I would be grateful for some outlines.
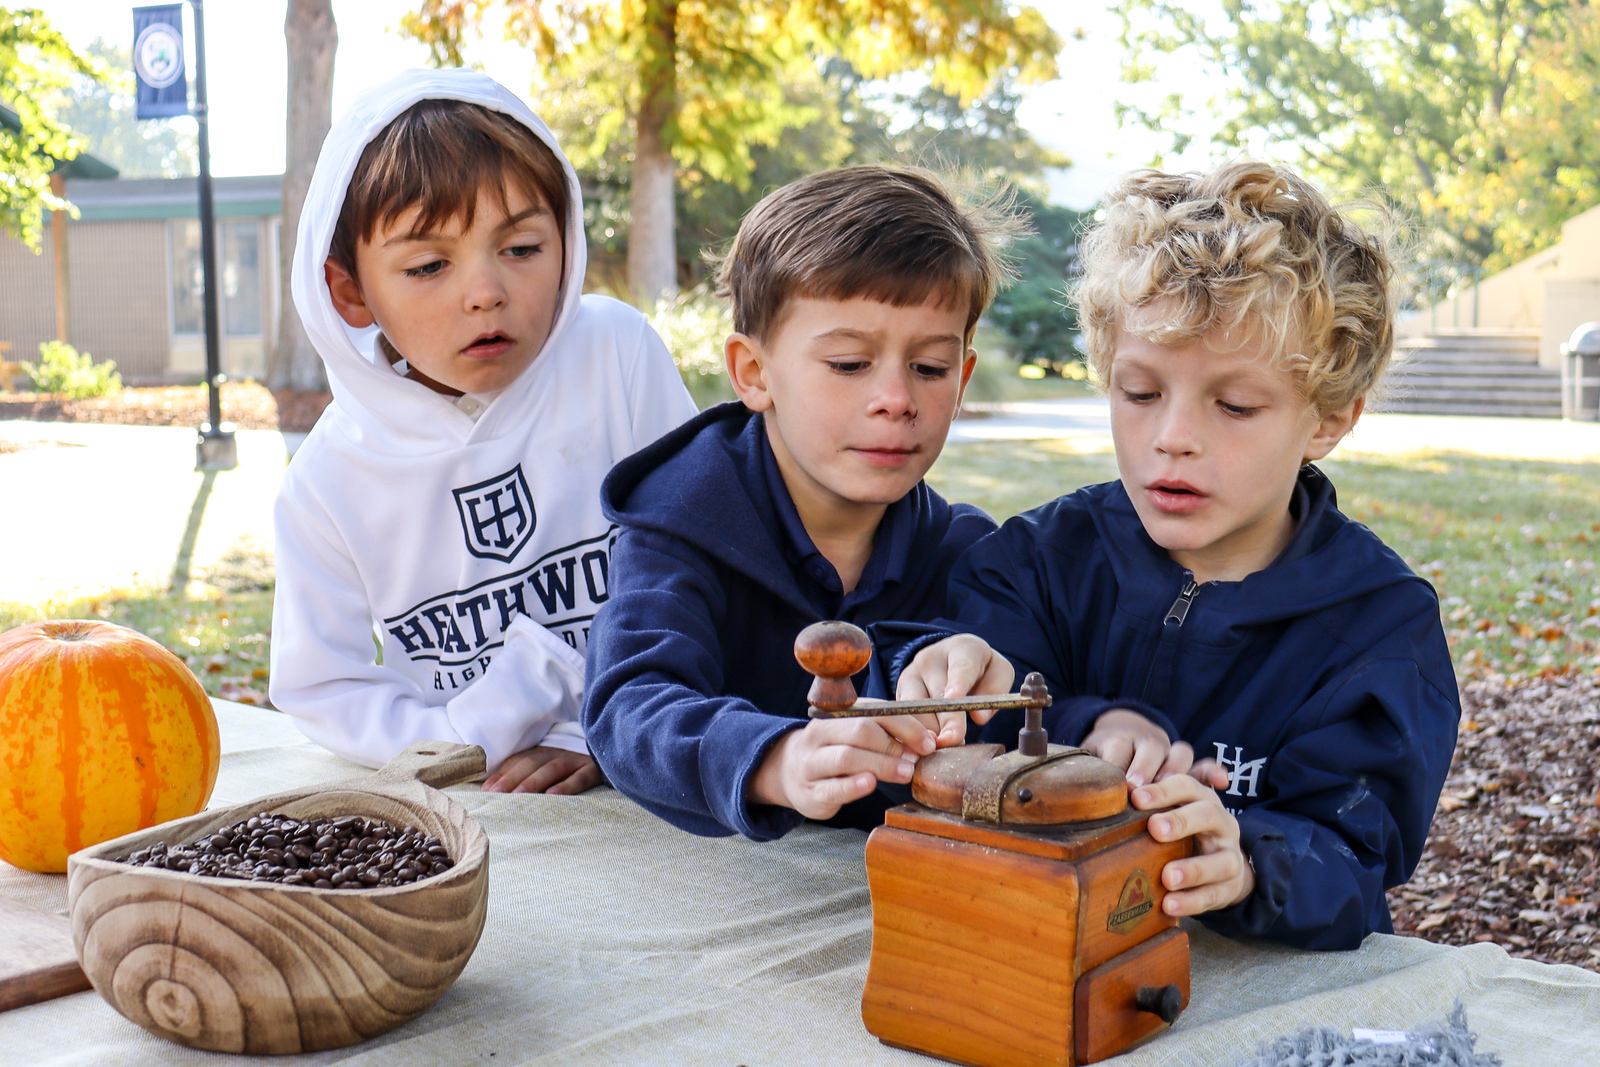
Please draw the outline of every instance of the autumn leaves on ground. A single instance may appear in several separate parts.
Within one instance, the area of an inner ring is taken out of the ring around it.
[[[1412,881],[1389,894],[1398,931],[1453,945],[1493,939],[1515,954],[1600,969],[1600,594],[1600,463],[1540,463],[1437,454],[1379,458],[1357,457],[1325,462],[1344,511],[1371,527],[1437,588],[1465,703],[1461,739],[1426,853]],[[266,703],[272,576],[270,560],[240,557],[197,576],[184,588],[121,591],[74,603],[0,606],[0,629],[43,616],[104,618],[140,629],[184,657],[212,694],[249,703]],[[1080,453],[1068,442],[952,443],[929,479],[950,498],[974,501],[1000,519],[1077,487],[1117,477],[1112,455]]]

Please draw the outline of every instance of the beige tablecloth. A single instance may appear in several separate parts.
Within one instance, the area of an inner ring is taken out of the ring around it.
[[[929,1065],[936,1061],[880,1046],[861,1026],[859,1004],[870,946],[870,903],[863,870],[864,834],[805,827],[774,843],[698,838],[675,830],[606,788],[577,798],[490,795],[466,785],[451,792],[479,818],[491,837],[490,910],[482,943],[456,985],[419,1018],[371,1042],[343,1050],[262,1062],[406,1067],[426,1065],[850,1065]],[[1501,1054],[1508,1065],[1600,1063],[1600,974],[1515,960],[1493,944],[1451,949],[1412,939],[1375,935],[1357,952],[1316,954],[1226,941],[1195,926],[1191,1006],[1170,1034],[1112,1063],[1132,1067],[1234,1063],[1271,1037],[1310,1025],[1402,1029],[1442,1018],[1459,997],[1483,1048]],[[145,1033],[90,992],[0,1014],[0,1061],[7,1064],[186,1065],[241,1059],[183,1049]],[[362,771],[312,746],[280,715],[218,702],[225,756],[213,804],[219,806]],[[64,912],[65,878],[24,873],[0,864],[0,893]]]

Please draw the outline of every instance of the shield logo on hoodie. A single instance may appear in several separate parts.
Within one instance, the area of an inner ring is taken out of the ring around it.
[[[505,562],[511,562],[528,540],[535,528],[536,516],[528,484],[519,464],[501,475],[453,491],[468,550],[473,556]]]

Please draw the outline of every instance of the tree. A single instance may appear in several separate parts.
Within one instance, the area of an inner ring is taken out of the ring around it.
[[[116,167],[122,177],[182,177],[197,174],[197,147],[195,134],[181,131],[166,121],[136,120],[131,50],[96,38],[85,50],[86,55],[99,63],[104,74],[103,78],[74,73],[66,86],[47,100],[46,110],[85,143],[85,150]]]
[[[1019,204],[1029,212],[1035,232],[1017,243],[1013,251],[1019,276],[1013,285],[997,294],[987,318],[1008,337],[1012,355],[1021,362],[1057,365],[1082,358],[1076,347],[1079,329],[1076,313],[1066,299],[1081,270],[1078,252],[1079,236],[1093,214],[1047,203],[1034,194],[1023,191]]]
[[[76,52],[38,9],[0,7],[0,106],[0,119],[10,113],[15,121],[0,122],[0,229],[20,239],[38,251],[43,210],[62,210],[70,207],[61,196],[51,192],[50,175],[57,160],[72,160],[84,147],[82,140],[50,115],[43,102],[69,87],[74,75],[103,78],[103,69],[91,59]]]
[[[582,85],[595,119],[592,147],[597,153],[631,126],[628,246],[629,289],[643,307],[675,292],[677,281],[675,206],[678,167],[695,168],[715,178],[747,177],[753,166],[752,147],[776,145],[787,130],[805,125],[814,117],[786,100],[782,82],[801,64],[833,55],[847,60],[867,78],[926,69],[934,86],[970,102],[1004,74],[1025,80],[1053,77],[1059,41],[1035,8],[1012,8],[1000,0],[637,0],[505,0],[508,37],[529,44],[557,79],[579,69],[606,74]],[[468,36],[477,31],[491,0],[425,0],[419,11],[402,20],[403,31],[429,44],[434,63],[460,65]]]
[[[1498,269],[1558,239],[1560,222],[1600,199],[1595,144],[1600,142],[1600,116],[1592,105],[1600,87],[1600,17],[1588,3],[1534,0],[1222,0],[1221,18],[1208,21],[1200,6],[1181,0],[1121,0],[1129,81],[1153,79],[1161,56],[1188,49],[1233,78],[1225,100],[1208,102],[1226,116],[1219,140],[1232,148],[1286,142],[1318,178],[1342,192],[1378,196],[1416,218],[1422,231],[1418,259],[1455,264],[1459,270]],[[1197,102],[1175,93],[1157,113],[1127,109],[1127,118],[1155,129],[1181,129]]]
[[[306,334],[290,295],[290,280],[300,215],[323,141],[331,128],[334,61],[337,47],[337,30],[330,0],[289,0],[285,21],[288,93],[285,172],[282,181],[279,247],[280,309],[275,345],[266,372],[268,388],[326,389],[325,367]]]

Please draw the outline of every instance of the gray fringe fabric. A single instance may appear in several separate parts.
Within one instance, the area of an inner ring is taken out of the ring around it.
[[[1405,1040],[1393,1043],[1357,1041],[1334,1030],[1321,1028],[1309,1029],[1265,1043],[1255,1057],[1238,1063],[1235,1067],[1500,1067],[1502,1061],[1497,1054],[1476,1052],[1474,1048],[1477,1036],[1468,1030],[1464,1008],[1458,1000],[1445,1025],[1429,1024],[1409,1032]]]

